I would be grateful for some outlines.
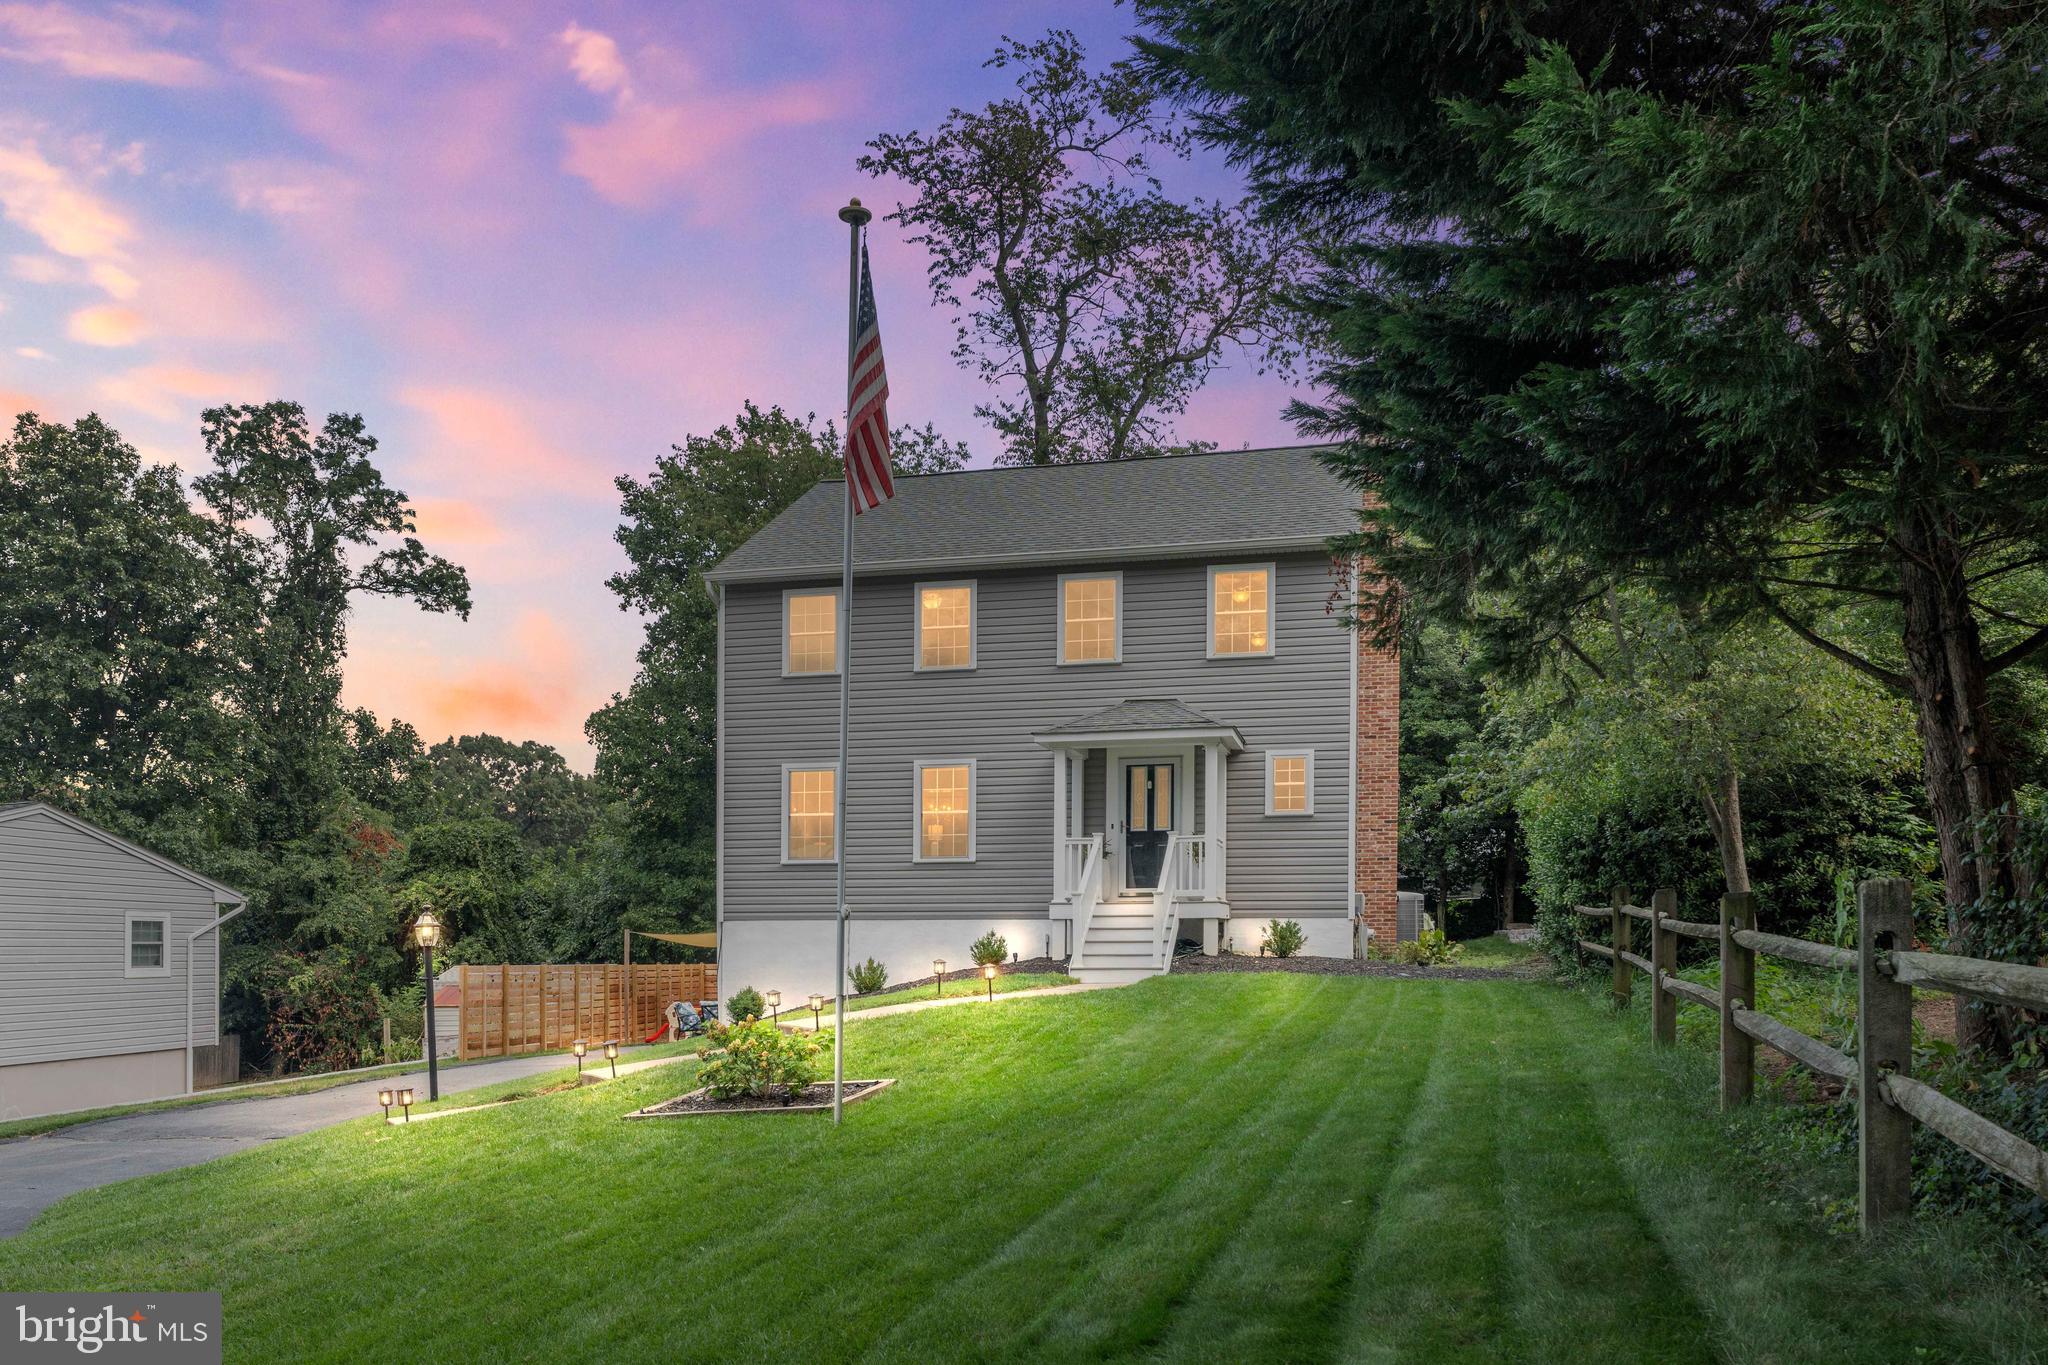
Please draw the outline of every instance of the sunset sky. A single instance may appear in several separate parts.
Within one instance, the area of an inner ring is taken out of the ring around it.
[[[1000,37],[1073,27],[1099,60],[1122,54],[1131,16],[1111,3],[903,3],[384,4],[295,1],[220,5],[0,3],[0,407],[65,421],[98,410],[151,459],[198,467],[197,413],[209,404],[295,398],[314,412],[361,411],[381,443],[385,475],[415,498],[423,541],[469,568],[476,608],[467,623],[378,602],[354,617],[347,700],[413,722],[429,740],[480,730],[552,742],[585,767],[584,716],[630,682],[639,630],[603,585],[617,565],[615,475],[644,473],[669,444],[727,421],[745,399],[828,415],[843,394],[845,235],[833,212],[854,193],[885,212],[897,197],[852,164],[875,133],[931,127],[951,106],[983,104],[1007,83],[980,66]],[[933,422],[989,460],[995,443],[971,412],[986,390],[950,360],[951,326],[924,293],[922,254],[878,218],[871,241],[896,422]],[[1288,440],[1283,389],[1240,366],[1214,378],[1179,429],[1229,446]],[[1171,174],[1172,192],[1237,197],[1236,178],[1211,158]]]

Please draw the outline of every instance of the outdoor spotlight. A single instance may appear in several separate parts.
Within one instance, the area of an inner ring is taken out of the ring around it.
[[[397,1102],[404,1112],[405,1120],[409,1124],[409,1111],[414,1102],[414,1090],[410,1086],[399,1090],[396,1097]]]
[[[579,1038],[572,1043],[572,1051],[576,1059],[579,1076],[583,1073],[583,1061],[588,1049],[588,1045],[586,1040]]]
[[[825,998],[820,994],[814,993],[809,996],[809,1007],[814,1013],[814,1034],[821,1029],[821,1014]]]
[[[988,999],[992,1004],[993,994],[993,984],[997,974],[997,967],[993,964],[986,964],[983,973],[987,985]]]
[[[943,983],[946,963],[942,958],[933,962],[933,967],[935,978],[936,995],[943,996]]]
[[[386,1122],[388,1123],[389,1111],[394,1102],[394,1091],[388,1087],[378,1090],[377,1101],[383,1109]]]
[[[781,1000],[781,994],[779,990],[768,990],[764,996],[764,1001],[771,1010],[771,1023],[779,1027],[779,1007]]]
[[[604,1055],[610,1064],[612,1077],[615,1080],[617,1073],[616,1060],[619,1054],[620,1046],[616,1040],[608,1040],[604,1045]]]
[[[420,914],[413,928],[413,932],[416,942],[423,947],[433,947],[441,941],[442,927],[438,919],[431,910],[425,910]]]

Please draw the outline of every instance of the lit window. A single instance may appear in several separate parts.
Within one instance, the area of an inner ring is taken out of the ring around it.
[[[971,764],[919,764],[918,769],[918,815],[917,856],[919,860],[970,859],[973,855],[973,773]]]
[[[1116,662],[1120,656],[1119,624],[1118,620],[1120,580],[1116,575],[1093,577],[1072,576],[1060,579],[1060,662],[1064,664],[1104,663]]]
[[[953,584],[921,584],[917,586],[917,668],[921,670],[962,669],[973,667],[975,662],[973,633],[974,587],[972,583]]]
[[[835,822],[836,769],[828,768],[790,768],[785,770],[786,856],[787,861],[832,861],[836,855]]]
[[[1272,815],[1308,815],[1313,813],[1312,790],[1313,756],[1306,752],[1275,752],[1268,755],[1267,814]]]
[[[785,672],[791,674],[830,674],[838,671],[837,643],[838,593],[829,590],[817,592],[789,592],[784,597],[786,623]]]
[[[165,921],[160,918],[129,915],[127,922],[127,970],[129,975],[146,975],[162,973],[167,970],[165,931]]]
[[[1210,654],[1214,656],[1271,654],[1272,568],[1254,567],[1210,570],[1212,612]]]

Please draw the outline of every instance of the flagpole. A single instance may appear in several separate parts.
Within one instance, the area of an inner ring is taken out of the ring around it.
[[[841,680],[838,769],[835,782],[836,924],[835,1030],[832,1113],[835,1126],[841,1122],[844,1075],[845,990],[847,979],[847,910],[846,887],[850,685],[852,653],[851,633],[854,551],[855,489],[849,460],[846,470],[846,488],[842,508],[843,534],[842,584],[840,598],[839,664]],[[841,441],[851,441],[853,365],[858,334],[862,230],[873,215],[855,198],[837,214],[849,226],[850,242],[846,428]]]

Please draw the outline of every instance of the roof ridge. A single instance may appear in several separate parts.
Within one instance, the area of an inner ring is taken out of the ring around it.
[[[1333,441],[1202,451],[1181,451],[1164,454],[1111,460],[1087,460],[1061,461],[1042,464],[999,464],[923,473],[897,473],[893,476],[896,481],[953,477],[968,474],[1016,473],[1149,465],[1175,461],[1294,452],[1336,448],[1345,443]],[[820,480],[820,484],[844,484],[844,476],[829,476]]]

